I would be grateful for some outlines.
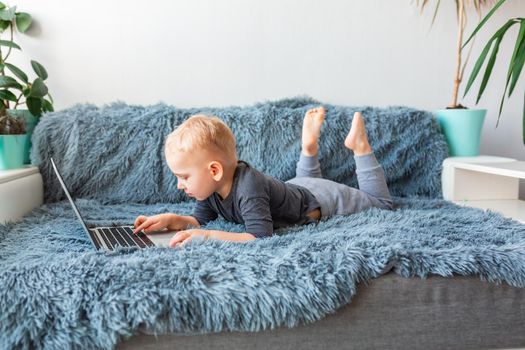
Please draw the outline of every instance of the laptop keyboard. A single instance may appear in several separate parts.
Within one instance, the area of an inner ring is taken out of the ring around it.
[[[144,248],[155,245],[145,234],[140,235],[134,234],[132,228],[129,226],[121,226],[123,227],[99,228],[98,229],[99,234],[100,232],[100,236],[106,245],[110,249],[114,249],[119,246],[122,247],[137,247]],[[98,246],[102,247],[104,246],[99,240],[100,238],[93,231],[92,236],[95,240]],[[94,231],[96,230],[89,230]]]

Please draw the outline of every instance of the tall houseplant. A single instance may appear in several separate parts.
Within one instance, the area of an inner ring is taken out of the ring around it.
[[[463,79],[463,74],[472,48],[472,44],[466,58],[463,63],[462,50],[464,46],[463,41],[464,33],[467,22],[467,14],[466,5],[472,3],[480,19],[483,7],[493,6],[494,0],[455,0],[456,6],[456,14],[458,25],[455,54],[456,54],[456,65],[454,75],[452,95],[452,100],[447,108],[435,111],[437,119],[445,135],[449,148],[450,156],[475,156],[479,154],[479,145],[481,132],[486,113],[484,109],[478,110],[468,109],[460,104],[458,104],[458,93],[460,85]],[[417,6],[421,7],[421,13],[428,4],[428,0],[416,1]],[[432,22],[433,23],[436,17],[440,4],[440,0],[438,0],[436,5]]]
[[[16,6],[9,7],[0,1],[0,168],[6,169],[20,166],[16,148],[23,148],[22,163],[29,163],[30,137],[33,129],[42,113],[54,110],[52,100],[45,82],[48,76],[44,67],[36,61],[32,60],[31,65],[37,77],[30,82],[27,74],[21,69],[8,61],[13,49],[21,50],[20,46],[14,42],[14,30],[24,34],[31,26],[33,20],[28,13],[16,11]],[[14,119],[23,120],[19,123]],[[24,104],[27,109],[21,109]],[[24,141],[21,135],[26,135]],[[7,32],[7,38],[4,37]]]
[[[515,24],[519,24],[520,28],[516,40],[513,53],[510,60],[507,74],[505,87],[500,104],[496,126],[498,125],[501,115],[506,93],[508,89],[508,94],[507,99],[511,96],[525,63],[525,18],[511,18],[500,28],[494,33],[485,46],[475,64],[468,81],[464,95],[465,97],[481,69],[487,57],[489,58],[477,96],[476,103],[478,103],[484,91],[492,72],[493,67],[495,63],[500,44],[504,36],[511,27]],[[496,4],[475,29],[463,46],[469,43],[494,13],[506,0],[499,0]],[[522,140],[525,145],[525,103],[524,101],[522,120]],[[492,50],[489,56],[488,55],[491,48]]]

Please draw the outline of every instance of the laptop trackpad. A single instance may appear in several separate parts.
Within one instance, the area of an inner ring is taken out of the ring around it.
[[[169,247],[169,243],[171,239],[177,231],[164,231],[166,232],[161,231],[160,232],[156,232],[148,233],[146,234],[149,239],[157,246],[162,247]]]

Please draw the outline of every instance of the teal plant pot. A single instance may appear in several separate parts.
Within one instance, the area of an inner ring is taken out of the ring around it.
[[[483,124],[486,114],[486,109],[480,109],[476,110],[468,109],[447,109],[435,111],[436,118],[445,136],[449,149],[449,156],[475,156],[479,155],[479,148]]]
[[[32,145],[31,140],[33,131],[39,120],[39,118],[34,116],[27,110],[17,110],[10,109],[6,111],[9,113],[9,114],[18,118],[23,118],[25,122],[26,134],[28,135],[25,148],[24,155],[24,164],[30,164],[30,153]]]
[[[23,167],[24,163],[24,153],[26,149],[28,134],[22,134],[20,135],[0,135],[0,170],[14,169]]]

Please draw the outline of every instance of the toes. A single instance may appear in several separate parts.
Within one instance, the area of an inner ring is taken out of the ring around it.
[[[324,107],[321,106],[316,108],[310,109],[305,113],[307,114],[324,114],[325,112],[325,111]]]

